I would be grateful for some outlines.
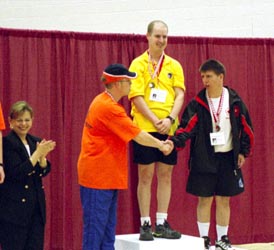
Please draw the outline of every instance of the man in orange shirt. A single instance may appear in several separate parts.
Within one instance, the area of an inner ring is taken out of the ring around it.
[[[0,184],[4,182],[5,174],[4,175],[3,162],[3,154],[2,137],[2,130],[6,129],[5,128],[5,125],[3,116],[1,102],[0,103]]]
[[[137,73],[131,72],[122,64],[110,64],[104,71],[101,79],[105,86],[105,91],[97,96],[90,105],[85,121],[83,130],[81,150],[78,161],[78,175],[83,213],[84,226],[83,235],[83,250],[114,250],[115,237],[117,198],[119,189],[127,189],[128,185],[127,148],[127,143],[132,140],[136,141],[140,144],[156,148],[163,152],[169,152],[172,146],[168,143],[157,139],[137,127],[127,115],[123,107],[118,102],[123,96],[127,96],[130,90],[131,80],[137,77]]]

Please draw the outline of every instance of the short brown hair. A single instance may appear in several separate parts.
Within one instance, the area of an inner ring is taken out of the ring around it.
[[[199,71],[200,72],[212,71],[217,75],[223,74],[225,76],[226,71],[224,65],[220,62],[217,60],[213,59],[209,59],[206,61],[200,66]]]

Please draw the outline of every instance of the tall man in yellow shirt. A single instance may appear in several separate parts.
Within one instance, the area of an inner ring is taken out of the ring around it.
[[[130,67],[130,70],[137,73],[139,77],[133,80],[129,97],[132,103],[132,114],[134,123],[143,130],[148,132],[155,137],[161,140],[166,140],[168,136],[173,134],[177,127],[178,123],[178,115],[183,105],[185,88],[183,70],[179,62],[164,53],[167,43],[168,26],[162,21],[158,20],[151,22],[148,26],[146,37],[148,41],[148,49],[141,55],[133,60]],[[143,146],[133,141],[134,153],[134,162],[138,164],[138,176],[139,180],[137,193],[141,218],[140,236],[139,240],[154,240],[151,228],[150,208],[151,194],[151,184],[156,166],[157,184],[157,203],[156,224],[154,236],[157,237],[172,239],[177,239],[181,237],[180,233],[172,229],[167,221],[168,210],[171,194],[171,181],[173,168],[177,161],[177,155],[175,149],[170,155],[166,156],[157,149]]]

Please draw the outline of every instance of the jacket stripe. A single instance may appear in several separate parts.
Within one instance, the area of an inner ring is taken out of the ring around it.
[[[180,128],[176,131],[176,135],[178,135],[184,132],[190,133],[197,123],[198,121],[198,117],[196,113],[189,121],[187,124],[188,125],[184,128]]]
[[[196,95],[195,99],[198,103],[204,107],[210,112],[209,106],[201,99],[197,96]]]
[[[196,113],[189,121],[187,124],[188,125],[184,128],[180,128],[176,131],[175,135],[180,135],[182,133],[187,132],[185,133],[190,133],[193,129],[197,123],[198,121],[198,116]],[[178,151],[183,149],[183,147],[176,147],[177,152]]]
[[[250,141],[250,151],[248,155],[250,155],[254,144],[254,134],[251,128],[247,122],[245,117],[243,114],[241,117],[241,123],[243,124],[243,128],[245,132],[248,136]]]

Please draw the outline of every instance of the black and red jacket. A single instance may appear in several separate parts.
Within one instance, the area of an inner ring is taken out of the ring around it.
[[[206,96],[206,90],[202,89],[198,94],[187,106],[183,112],[180,124],[174,136],[170,137],[178,151],[184,147],[187,140],[191,139],[189,166],[191,171],[207,173],[216,173],[217,169],[214,146],[211,146],[209,133],[213,132],[212,121],[210,110]],[[238,154],[243,154],[246,158],[250,155],[254,141],[254,135],[251,120],[246,106],[240,97],[233,89],[227,87],[229,94],[230,119],[232,130],[232,138],[234,157],[234,168],[237,169]]]

